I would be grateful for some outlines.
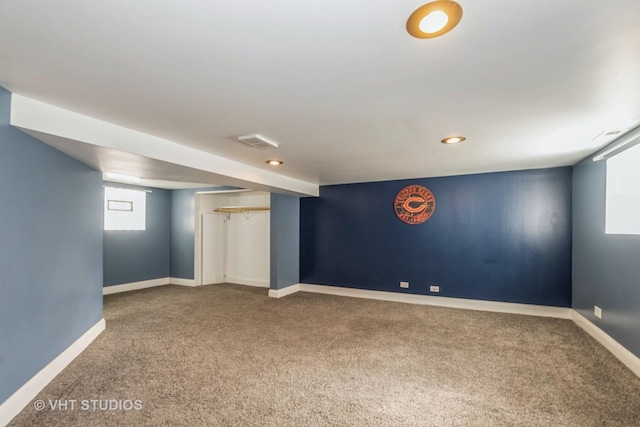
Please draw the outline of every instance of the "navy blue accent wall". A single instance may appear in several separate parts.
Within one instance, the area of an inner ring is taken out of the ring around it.
[[[102,187],[101,174],[19,131],[9,125],[10,93],[0,87],[0,404],[102,318]]]
[[[300,237],[300,201],[299,197],[271,193],[270,230],[270,288],[279,289],[299,283]]]
[[[428,294],[429,285],[440,285],[440,296],[569,307],[571,303],[571,210],[572,168],[560,168],[332,186],[321,186],[319,198],[301,199],[300,282],[388,291]],[[429,220],[419,225],[404,224],[394,215],[393,202],[397,193],[408,184],[421,184],[430,189],[436,198],[436,210]],[[410,281],[410,289],[399,288],[399,281]]]
[[[195,196],[197,192],[208,191],[218,191],[235,189],[235,187],[220,186],[218,187],[213,187],[193,189],[173,190],[171,193],[171,215],[170,244],[171,248],[170,253],[170,272],[172,278],[194,279],[195,224]]]
[[[573,179],[573,308],[599,327],[637,356],[640,356],[640,235],[605,235],[606,161],[593,162],[590,158],[574,166]],[[602,319],[595,318],[593,311],[595,304],[604,310]]]
[[[170,239],[171,217],[171,190],[166,190],[111,183],[103,183],[107,186],[140,190],[151,190],[146,197],[146,230],[124,231],[104,231],[104,286],[108,286],[160,278],[170,277]]]

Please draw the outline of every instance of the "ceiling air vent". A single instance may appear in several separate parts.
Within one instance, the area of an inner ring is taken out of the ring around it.
[[[247,135],[238,137],[238,140],[251,147],[257,149],[261,150],[277,148],[278,147],[277,143],[266,138],[258,134]]]
[[[628,129],[621,129],[619,130],[604,131],[600,133],[596,136],[596,137],[591,140],[593,141],[597,141],[600,143],[604,143],[612,140],[627,130]]]

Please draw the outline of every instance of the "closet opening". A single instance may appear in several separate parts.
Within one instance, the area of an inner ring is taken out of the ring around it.
[[[205,285],[229,283],[270,288],[270,193],[248,190],[232,190],[196,194],[195,207],[196,216],[195,275],[196,285]]]

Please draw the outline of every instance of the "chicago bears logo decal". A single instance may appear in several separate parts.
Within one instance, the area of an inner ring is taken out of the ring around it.
[[[429,219],[435,210],[435,198],[429,189],[420,185],[409,185],[401,190],[395,197],[394,206],[394,210],[398,218],[405,223],[414,225],[422,223]]]

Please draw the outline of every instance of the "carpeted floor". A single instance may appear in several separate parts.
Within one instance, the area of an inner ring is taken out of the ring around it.
[[[169,286],[106,296],[104,310],[108,329],[35,399],[75,401],[75,409],[35,411],[33,402],[12,421],[13,426],[100,426],[105,425],[244,426],[640,426],[640,379],[569,320],[470,311],[301,293],[277,300],[268,298],[264,289],[232,285],[214,285],[196,288]],[[139,399],[140,410],[103,410],[91,400],[112,400],[127,407]]]

